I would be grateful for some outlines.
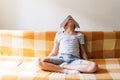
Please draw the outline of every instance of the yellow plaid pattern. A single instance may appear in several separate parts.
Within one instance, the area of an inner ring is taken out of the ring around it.
[[[1,55],[14,56],[23,56],[36,57],[40,57],[47,56],[50,52],[53,46],[54,36],[55,36],[55,32],[46,32],[30,31],[21,31],[17,30],[19,31],[15,30],[1,30],[0,33],[0,45]]]
[[[101,31],[91,31],[85,32],[85,31],[81,33],[85,34],[85,38],[86,44],[85,44],[87,51],[87,52],[89,56],[89,58],[95,59],[96,58],[120,58],[120,38],[119,34],[120,36],[120,31],[113,31],[109,32]]]
[[[39,68],[35,63],[37,59],[36,57],[15,57],[17,56],[10,57],[6,56],[2,56],[1,58],[0,56],[0,80],[120,80],[120,58],[116,59],[115,58],[113,59],[114,58],[108,59],[92,59],[92,61],[97,62],[95,63],[99,64],[99,68],[101,68],[95,73],[89,73],[91,74],[87,73],[74,74],[67,74],[52,72],[44,71]]]
[[[11,30],[0,30],[0,49],[1,55],[5,55],[9,56],[13,55],[14,56],[23,56],[36,57],[40,57],[47,56],[51,51],[54,43],[54,39],[56,32],[45,32],[33,31],[29,31]],[[85,44],[89,58],[120,58],[120,31],[102,32],[104,31],[82,31],[82,32],[85,36]]]
[[[102,32],[104,31],[82,31],[82,32],[85,36],[85,46],[87,50],[88,55],[90,59],[98,64],[100,69],[95,73],[88,74],[84,73],[72,75],[68,74],[66,74],[51,72],[42,71],[39,67],[35,65],[35,63],[39,56],[40,57],[47,56],[50,52],[52,49],[54,43],[54,39],[56,32],[42,32],[36,31],[8,30],[0,30],[0,54],[3,56],[0,56],[0,80],[120,80],[120,36],[120,31]]]

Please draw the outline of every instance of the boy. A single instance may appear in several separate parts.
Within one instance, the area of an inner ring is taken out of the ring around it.
[[[97,71],[98,67],[97,64],[91,61],[88,61],[88,59],[84,46],[84,35],[82,33],[78,32],[75,31],[75,28],[79,28],[79,24],[69,15],[61,25],[61,27],[64,27],[64,31],[62,32],[57,32],[56,35],[54,42],[54,46],[52,51],[51,52],[48,57],[40,58],[39,61],[39,65],[41,69],[49,71],[59,72],[69,74],[73,74],[82,72],[86,72],[89,73]],[[82,56],[79,55],[81,54]]]

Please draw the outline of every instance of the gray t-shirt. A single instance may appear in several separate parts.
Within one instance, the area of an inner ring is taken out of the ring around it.
[[[67,54],[71,54],[75,56],[80,57],[79,55],[80,53],[79,54],[80,50],[80,47],[79,49],[80,44],[84,44],[84,35],[83,34],[79,32],[75,35],[72,35],[66,34],[63,32],[57,32],[55,37],[54,42],[58,42],[60,44],[59,47],[59,54],[63,53]]]

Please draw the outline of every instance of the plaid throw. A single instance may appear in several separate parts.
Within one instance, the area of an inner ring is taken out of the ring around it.
[[[47,32],[31,31],[7,30],[1,30],[0,33],[0,49],[1,55],[5,55],[9,56],[13,55],[14,56],[23,56],[40,57],[47,56],[50,52],[52,50],[53,44],[54,39],[56,32]],[[96,58],[120,58],[120,31],[106,32],[96,31],[86,32],[84,31],[82,32],[85,36],[85,44],[89,58],[95,59]]]
[[[84,35],[85,33],[85,38],[87,51],[89,56],[89,58],[94,58],[92,59],[99,58],[120,58],[120,31],[115,31],[111,32],[113,31],[109,32],[98,31],[94,32],[96,31],[93,31],[89,32],[83,32]]]
[[[120,31],[102,32],[104,31],[82,31],[81,34],[82,32],[85,36],[85,46],[90,60],[96,62],[99,66],[99,70],[95,73],[90,73],[92,74],[86,73],[74,74],[74,75],[58,73],[53,72],[49,72],[41,70],[40,69],[39,67],[34,64],[37,62],[35,62],[38,57],[40,57],[47,56],[50,52],[52,50],[53,44],[54,39],[56,32],[48,32],[30,31],[10,30],[0,30],[0,55],[3,55],[1,56],[0,57],[0,80],[120,80]]]
[[[13,57],[3,56],[1,57],[0,58],[0,80],[120,80],[120,58],[116,59],[115,58],[113,59],[114,58],[108,59],[93,59],[93,61],[99,64],[99,68],[101,68],[97,71],[99,72],[88,74],[90,73],[84,73],[76,74],[72,75],[74,74],[66,74],[53,72],[49,72],[41,70],[40,69],[39,67],[35,65],[36,59],[38,58],[34,57],[35,58],[31,57]]]
[[[0,33],[0,49],[1,55],[14,56],[23,56],[36,57],[40,57],[47,56],[50,52],[53,46],[54,36],[55,36],[55,32],[46,32],[30,31],[23,31],[11,30],[13,31],[7,30],[1,30]]]

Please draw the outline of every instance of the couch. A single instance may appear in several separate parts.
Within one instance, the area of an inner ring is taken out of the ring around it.
[[[49,72],[41,70],[36,64],[38,58],[41,57],[47,56],[50,52],[53,46],[53,42],[55,35],[56,31],[39,31],[19,30],[0,30],[0,80],[120,80],[120,31],[81,31],[85,36],[85,45],[87,52],[88,57],[89,55],[89,60],[93,61],[97,63],[99,67],[99,69],[97,72],[93,73],[89,73],[71,74],[66,74],[53,72]]]

